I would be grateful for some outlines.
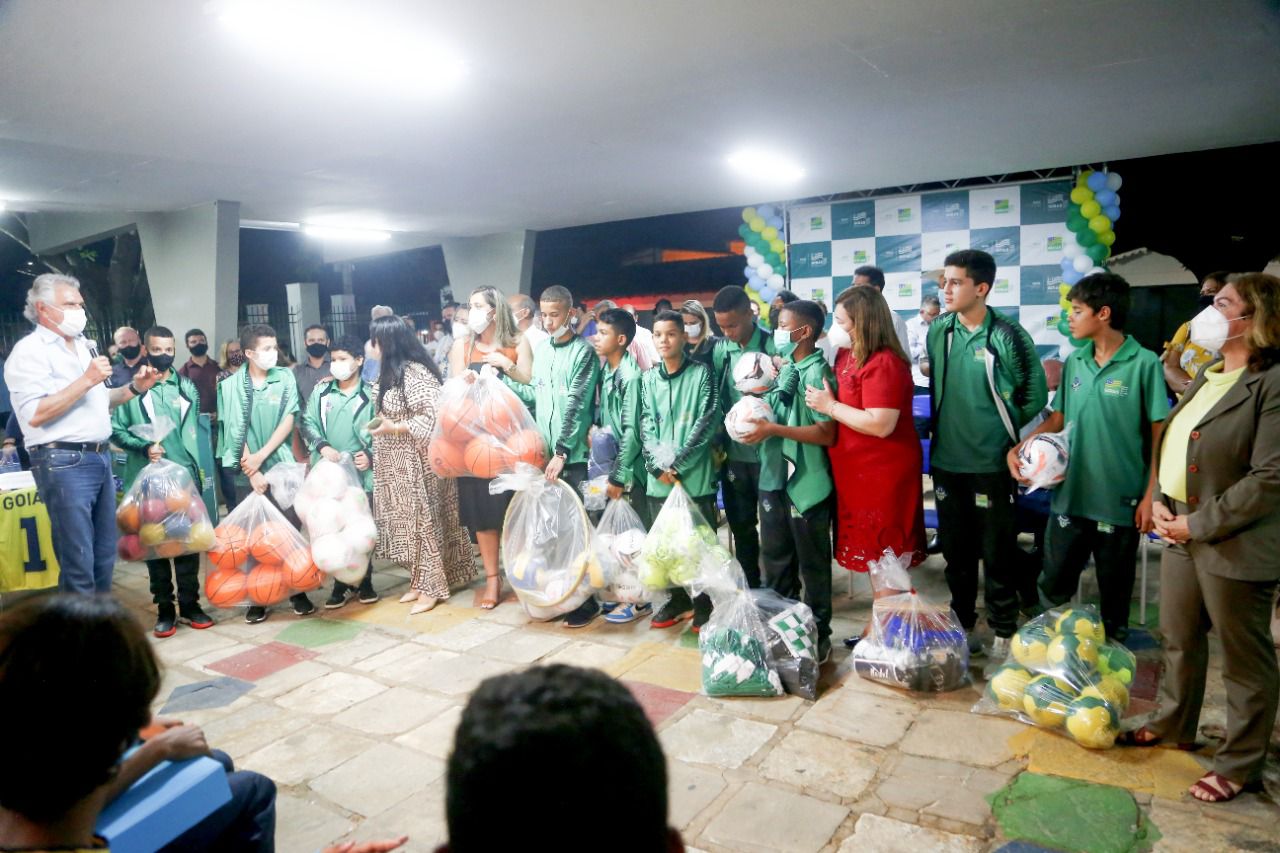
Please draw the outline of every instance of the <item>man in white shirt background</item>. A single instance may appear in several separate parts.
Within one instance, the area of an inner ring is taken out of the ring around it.
[[[83,334],[87,319],[78,281],[70,276],[47,274],[36,277],[28,294],[24,313],[36,329],[15,344],[4,369],[14,411],[25,437],[38,490],[48,512],[55,553],[60,566],[60,590],[70,592],[109,592],[116,555],[115,492],[108,442],[111,436],[110,410],[149,391],[160,374],[148,365],[140,365],[123,387],[109,388],[103,383],[112,375],[112,365]]]
[[[507,301],[512,311],[517,327],[529,343],[531,350],[536,348],[538,344],[548,336],[543,328],[538,316],[537,305],[529,294],[519,293],[508,296]]]

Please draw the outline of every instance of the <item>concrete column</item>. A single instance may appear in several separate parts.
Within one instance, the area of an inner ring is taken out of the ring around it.
[[[473,289],[482,286],[495,286],[505,294],[530,293],[533,257],[537,233],[528,229],[470,238],[447,238],[441,241],[453,297],[456,301],[464,302]]]
[[[305,330],[308,326],[321,323],[321,316],[318,283],[290,283],[285,285],[286,291],[289,329],[294,357],[301,361],[305,354]]]

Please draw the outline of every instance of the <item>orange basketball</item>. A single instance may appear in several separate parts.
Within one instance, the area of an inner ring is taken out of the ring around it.
[[[513,393],[496,394],[486,402],[482,410],[485,432],[503,441],[522,430],[525,424],[525,407]]]
[[[309,550],[300,548],[289,554],[284,563],[284,568],[287,580],[292,589],[302,592],[319,588],[322,582],[322,577],[312,561]]]
[[[205,595],[214,607],[225,608],[241,603],[245,599],[247,588],[247,577],[245,573],[236,568],[223,568],[208,572],[206,577],[205,588]]]
[[[515,465],[516,457],[504,447],[496,443],[494,439],[488,436],[480,436],[469,442],[464,453],[467,468],[473,476],[486,479],[492,478]]]
[[[132,500],[127,500],[117,509],[116,519],[119,530],[126,534],[135,534],[139,532],[140,524],[140,514],[138,504]]]
[[[254,528],[249,538],[249,547],[251,555],[260,563],[281,564],[296,548],[296,531],[285,522],[267,522]]]
[[[285,572],[281,566],[270,564],[260,564],[248,574],[248,590],[251,601],[255,604],[262,606],[269,606],[284,600],[289,594],[288,580]]]
[[[458,445],[439,436],[431,440],[428,449],[428,459],[430,467],[439,477],[448,478],[463,476],[467,474],[464,451],[464,446]]]
[[[208,551],[211,562],[219,568],[239,568],[249,556],[247,532],[237,525],[224,523],[215,529],[215,546]]]
[[[544,467],[546,460],[544,443],[541,433],[535,429],[526,429],[519,432],[506,442],[508,450],[521,461],[539,468]]]
[[[181,540],[169,540],[156,545],[154,549],[157,557],[165,559],[176,557],[185,553],[188,549],[186,543]]]
[[[439,420],[442,438],[464,446],[472,437],[475,423],[482,412],[472,397],[468,396],[442,405],[439,414]]]

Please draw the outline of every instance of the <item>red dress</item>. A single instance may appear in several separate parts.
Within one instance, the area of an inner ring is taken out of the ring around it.
[[[880,408],[897,409],[901,412],[893,432],[885,438],[874,437],[838,424],[837,443],[829,449],[837,497],[835,529],[835,560],[848,570],[868,571],[867,561],[879,559],[886,547],[898,554],[914,552],[912,565],[924,562],[926,545],[923,520],[922,447],[912,419],[913,381],[910,366],[886,349],[874,353],[860,370],[855,365],[851,350],[840,349],[835,364],[838,401],[858,409]]]

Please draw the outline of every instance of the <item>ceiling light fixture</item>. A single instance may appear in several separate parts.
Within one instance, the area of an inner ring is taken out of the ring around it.
[[[209,8],[225,29],[257,52],[264,62],[272,62],[288,73],[305,75],[309,79],[327,78],[332,84],[357,84],[362,92],[401,92],[409,96],[438,93],[452,89],[465,75],[467,66],[458,53],[437,40],[422,34],[413,22],[389,20],[370,12],[367,5],[325,0],[222,0],[210,4]]]
[[[805,170],[792,160],[775,152],[753,148],[745,148],[737,150],[727,158],[728,165],[735,171],[744,176],[760,183],[777,184],[792,184],[804,177]]]
[[[303,230],[306,235],[311,238],[334,242],[381,242],[391,239],[391,232],[378,230],[350,228],[316,225],[306,225]]]

